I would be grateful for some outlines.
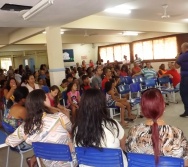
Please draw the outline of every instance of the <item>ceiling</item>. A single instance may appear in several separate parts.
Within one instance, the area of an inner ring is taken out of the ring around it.
[[[4,46],[17,43],[20,44],[31,44],[33,42],[27,43],[26,40],[36,35],[37,35],[34,41],[41,41],[41,43],[46,43],[42,36],[45,36],[41,33],[47,26],[60,26],[65,32],[63,37],[67,40],[66,36],[80,36],[83,38],[77,39],[75,43],[82,42],[86,42],[86,38],[91,38],[90,43],[93,39],[95,42],[103,40],[95,38],[103,36],[122,36],[121,32],[128,30],[141,31],[143,36],[144,32],[148,34],[153,32],[158,33],[170,34],[179,33],[188,33],[188,28],[186,20],[188,17],[188,0],[97,0],[93,1],[89,0],[54,0],[54,4],[42,11],[28,20],[23,20],[22,16],[26,11],[17,12],[15,11],[4,11],[0,10],[0,45]],[[132,11],[130,15],[108,14],[103,11],[104,9],[115,6],[123,4]],[[34,0],[30,1],[22,0],[0,0],[0,7],[6,3],[31,6],[35,5],[41,0]],[[161,17],[164,12],[162,5],[168,4],[167,13],[171,17],[167,19],[162,19]],[[69,43],[73,43],[73,38]],[[117,38],[114,42],[118,42]],[[108,37],[106,40],[110,41]]]

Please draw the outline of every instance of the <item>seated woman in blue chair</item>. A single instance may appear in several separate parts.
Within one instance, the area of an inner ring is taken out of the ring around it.
[[[106,94],[107,106],[110,107],[120,107],[121,111],[120,110],[121,118],[120,116],[121,120],[121,124],[123,127],[127,127],[128,126],[127,122],[124,121],[125,112],[125,108],[127,109],[128,113],[128,118],[125,120],[129,121],[133,121],[135,118],[135,116],[131,114],[131,108],[130,104],[127,100],[126,98],[121,98],[121,99],[117,96],[116,95],[115,89],[116,83],[117,82],[113,79],[110,79],[110,81],[106,82],[105,87]]]
[[[46,97],[45,93],[44,91],[40,89],[36,89],[29,93],[29,94],[26,99],[25,105],[27,110],[27,115],[24,123],[23,123],[16,129],[14,133],[8,136],[6,140],[6,143],[11,146],[14,147],[18,145],[22,142],[24,141],[32,146],[32,142],[45,142],[49,143],[66,144],[71,144],[70,134],[71,132],[72,125],[69,119],[66,115],[61,112],[57,112],[53,114],[51,112],[49,108],[45,106],[44,101],[45,103]],[[67,162],[59,161],[53,161],[42,159],[43,164],[47,167],[64,167],[64,166],[68,167],[68,166]],[[31,158],[33,160],[29,161],[28,165],[33,167],[36,163],[35,158]],[[73,155],[73,158],[74,166],[76,166],[76,159]]]
[[[72,132],[75,145],[78,146],[85,147],[106,148],[118,148],[124,150],[125,150],[125,138],[124,130],[120,124],[116,121],[110,118],[110,117],[106,108],[106,100],[104,94],[98,89],[87,89],[83,94],[81,98],[79,108],[77,112],[77,116],[73,128],[73,132]],[[124,154],[122,154],[123,156],[124,167],[127,167],[127,160]]]
[[[29,92],[27,88],[28,87],[23,87],[21,86],[16,88],[13,94],[10,98],[7,103],[7,109],[6,113],[7,113],[4,118],[4,122],[5,122],[11,126],[15,129],[20,125],[22,124],[22,123],[26,118],[26,114],[27,114],[25,106],[24,108],[25,102],[25,100]]]
[[[143,92],[141,100],[141,110],[143,114],[146,118],[146,122],[136,125],[130,129],[126,143],[126,148],[127,152],[141,153],[146,154],[154,154],[156,163],[158,163],[160,154],[162,156],[164,156],[176,157],[181,158],[188,159],[188,142],[183,133],[182,130],[179,129],[173,126],[169,125],[166,124],[162,117],[165,109],[165,104],[164,99],[160,91],[154,87]],[[185,164],[187,165],[187,160],[185,160]]]

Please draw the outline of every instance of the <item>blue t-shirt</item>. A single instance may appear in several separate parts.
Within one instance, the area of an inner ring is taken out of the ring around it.
[[[181,66],[181,77],[188,77],[188,52],[184,52],[186,53],[181,54],[178,59],[177,62],[177,64]]]

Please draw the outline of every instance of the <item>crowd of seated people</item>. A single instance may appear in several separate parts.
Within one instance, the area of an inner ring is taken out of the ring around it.
[[[142,68],[143,65],[140,59],[135,62],[135,69],[131,71],[128,63],[120,66],[117,61],[113,63],[108,63],[105,65],[99,65],[95,67],[91,60],[88,68],[85,61],[83,61],[81,66],[77,65],[76,67],[66,68],[66,77],[62,79],[62,83],[59,83],[59,86],[54,85],[51,87],[47,84],[49,81],[49,74],[45,66],[33,74],[30,69],[24,70],[22,66],[15,73],[9,72],[10,76],[6,84],[2,87],[3,91],[3,95],[7,101],[12,97],[16,98],[16,90],[23,84],[27,89],[30,92],[26,99],[25,105],[27,114],[22,120],[21,125],[17,128],[13,134],[8,137],[6,143],[11,146],[14,147],[25,141],[30,145],[35,141],[58,143],[64,144],[68,144],[67,139],[65,143],[64,137],[69,140],[73,139],[75,146],[87,146],[98,147],[119,148],[124,151],[132,151],[130,139],[132,128],[129,134],[127,141],[127,150],[125,148],[125,136],[121,126],[127,127],[128,122],[132,122],[135,118],[135,115],[131,114],[131,106],[126,95],[120,99],[116,87],[119,83],[120,77],[142,75],[148,78],[157,77],[157,72],[152,67],[150,62],[146,62],[146,67]],[[116,106],[121,108],[120,112],[121,116],[120,124],[109,117],[107,113],[107,107]],[[167,76],[171,77],[173,85],[177,86],[177,72],[172,62],[168,70],[159,77]],[[47,166],[55,165],[63,166],[66,162],[49,161],[43,160],[43,163]],[[28,159],[28,165],[33,167],[36,162],[35,156],[33,157]],[[41,90],[43,86],[49,86],[49,92],[45,92]],[[64,92],[66,95],[66,105],[64,106],[62,95]],[[18,82],[15,78],[15,74],[19,74],[22,81]],[[15,99],[12,100],[13,104],[20,103],[20,105],[25,96],[21,100],[21,102]],[[155,153],[156,157],[159,156],[159,150],[157,153],[155,147],[153,152],[150,153]],[[53,142],[52,137],[55,133],[57,136],[57,140]],[[127,166],[126,156],[123,156],[124,162],[124,166]],[[108,140],[113,136],[116,143],[111,144],[112,140]],[[143,106],[142,109],[143,115],[147,118],[147,115],[144,115],[145,108]],[[93,136],[90,132],[92,131],[97,133]],[[186,158],[182,153],[179,157]],[[187,139],[183,140],[187,145]],[[183,146],[185,153],[187,148]],[[47,130],[48,134],[43,135]],[[87,138],[92,140],[88,142]],[[51,129],[52,124],[55,126]],[[101,120],[97,119],[101,116]],[[5,122],[9,122],[5,118]],[[143,104],[149,99],[147,99],[143,103]],[[127,109],[127,116],[125,113]],[[13,113],[10,111],[9,115]],[[76,161],[74,158],[75,164],[76,166]],[[72,130],[72,124],[74,125]],[[53,123],[50,124],[51,120]],[[98,126],[93,125],[98,124]],[[65,136],[65,131],[67,132]]]

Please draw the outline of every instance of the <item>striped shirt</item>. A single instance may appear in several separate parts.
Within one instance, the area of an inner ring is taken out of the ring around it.
[[[142,59],[140,58],[136,59],[135,58],[134,63],[135,63],[139,65],[143,64],[142,63]]]
[[[144,76],[145,78],[146,76],[146,79],[152,78],[156,77],[156,71],[154,69],[150,68],[145,68],[141,70],[141,71]]]

